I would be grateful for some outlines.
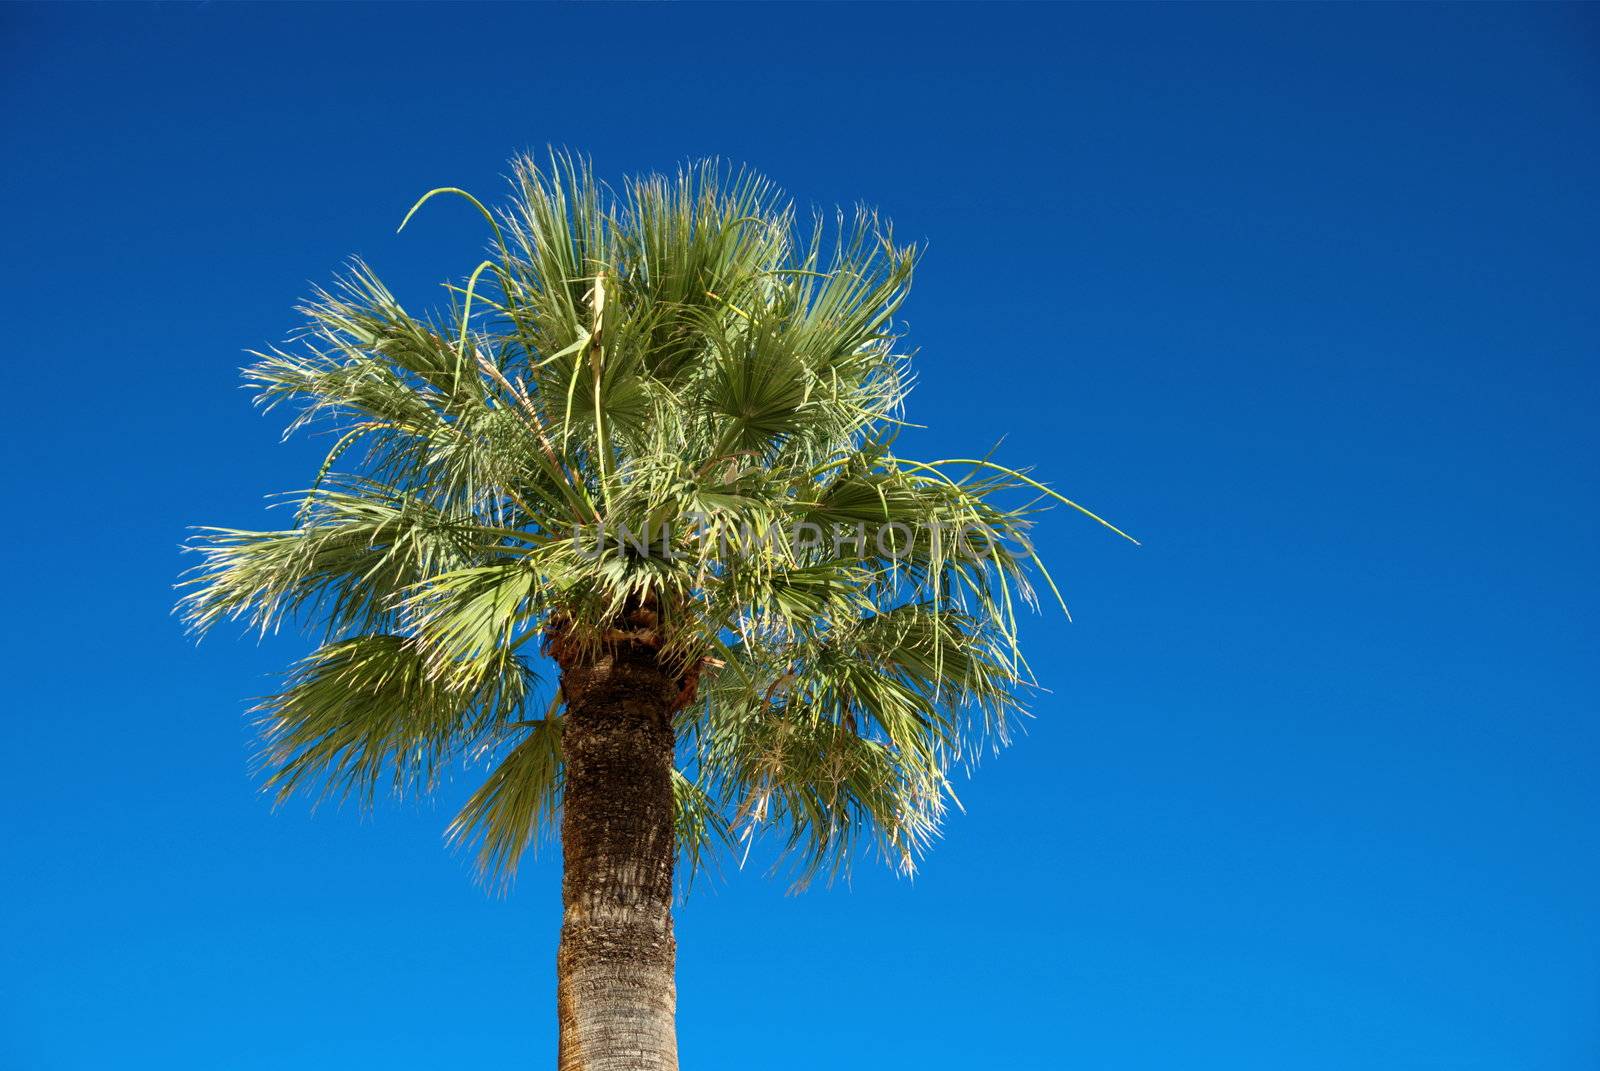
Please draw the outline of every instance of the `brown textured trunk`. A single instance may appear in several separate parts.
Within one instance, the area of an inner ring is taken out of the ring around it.
[[[615,649],[564,667],[562,681],[566,710],[563,744],[566,764],[562,822],[564,915],[558,962],[559,1071],[633,1071],[677,1068],[674,971],[675,945],[671,913],[674,855],[673,746],[672,711],[678,689],[672,675],[663,670],[650,646],[624,642]]]

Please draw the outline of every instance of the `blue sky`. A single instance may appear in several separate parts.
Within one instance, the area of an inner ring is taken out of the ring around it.
[[[272,813],[247,776],[246,705],[305,644],[215,636],[197,648],[168,616],[186,525],[264,523],[263,494],[305,485],[316,444],[285,444],[237,386],[243,351],[284,337],[296,299],[359,253],[416,305],[472,266],[484,237],[467,207],[439,202],[398,238],[394,226],[422,190],[453,183],[496,197],[511,153],[552,143],[590,153],[609,177],[711,153],[756,165],[806,203],[872,201],[929,248],[906,318],[921,354],[911,447],[942,456],[992,445],[1143,538],[1137,549],[1061,512],[1040,533],[1076,614],[1031,619],[1024,638],[1046,687],[1026,737],[961,788],[964,807],[914,883],[864,866],[851,884],[787,897],[784,883],[733,868],[698,887],[680,916],[680,1038],[686,1068],[1591,1069],[1600,1061],[1600,729],[1596,723],[1600,22],[1596,7],[260,7],[169,5],[0,7],[7,364],[5,702],[0,810],[9,876],[0,887],[0,1065],[22,1069],[542,1066],[553,1053],[557,872],[546,855],[505,900],[486,896],[439,841],[463,778],[435,805]]]

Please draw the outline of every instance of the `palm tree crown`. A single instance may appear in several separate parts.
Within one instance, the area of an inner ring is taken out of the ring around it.
[[[563,669],[616,642],[646,645],[675,670],[677,845],[693,858],[710,843],[775,831],[805,877],[847,861],[862,837],[908,868],[939,828],[951,767],[1004,740],[1030,681],[1017,644],[1016,613],[1042,571],[1024,535],[1035,507],[1054,491],[983,458],[911,462],[891,449],[910,378],[894,323],[918,255],[868,212],[805,223],[763,178],[708,163],[607,188],[583,162],[557,155],[546,168],[518,159],[512,200],[497,212],[466,196],[490,222],[491,254],[452,294],[447,315],[411,314],[363,264],[305,305],[306,329],[291,345],[261,355],[245,374],[266,407],[291,406],[293,427],[329,432],[333,445],[286,531],[204,530],[181,610],[196,630],[236,617],[267,630],[289,620],[318,629],[323,642],[260,707],[268,785],[281,796],[303,790],[370,801],[379,791],[426,792],[462,758],[494,765],[451,826],[452,837],[476,843],[485,873],[505,876],[562,803],[564,697],[535,671],[544,657]]]

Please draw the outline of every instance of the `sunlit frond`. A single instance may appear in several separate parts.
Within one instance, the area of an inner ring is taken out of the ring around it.
[[[302,788],[319,797],[331,795],[369,803],[385,784],[396,794],[434,788],[443,762],[468,750],[512,719],[534,683],[532,673],[519,659],[507,654],[475,680],[458,684],[444,682],[430,672],[424,652],[407,636],[370,634],[326,644],[296,666],[282,691],[263,700],[258,709],[264,744],[260,759],[268,774],[266,785],[281,801]]]
[[[561,719],[551,717],[520,726],[521,736],[455,818],[447,831],[447,839],[454,844],[478,843],[477,864],[481,875],[509,879],[515,872],[525,850],[536,841],[542,828],[553,820],[559,805],[561,766]]]

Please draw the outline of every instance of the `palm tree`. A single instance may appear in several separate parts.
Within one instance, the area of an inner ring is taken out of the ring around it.
[[[708,163],[607,188],[583,161],[557,155],[544,167],[517,159],[510,203],[493,213],[461,189],[433,190],[467,198],[489,222],[492,255],[450,292],[448,313],[412,315],[363,264],[303,306],[306,330],[286,348],[259,354],[245,373],[263,405],[292,407],[291,428],[328,432],[333,445],[285,531],[202,530],[180,610],[196,631],[236,617],[264,631],[287,621],[315,630],[322,642],[259,707],[266,785],[279,799],[301,791],[370,803],[379,792],[428,793],[451,764],[494,764],[448,830],[452,841],[475,843],[482,873],[504,880],[545,827],[560,821],[564,915],[557,966],[561,1069],[676,1068],[673,903],[675,861],[774,832],[804,880],[845,865],[865,841],[908,870],[940,826],[951,767],[1005,741],[1030,680],[1017,646],[1016,613],[1041,569],[1024,535],[1037,505],[1055,492],[986,458],[909,461],[891,450],[909,380],[894,325],[918,256],[868,211],[800,225],[792,205],[761,177]]]

